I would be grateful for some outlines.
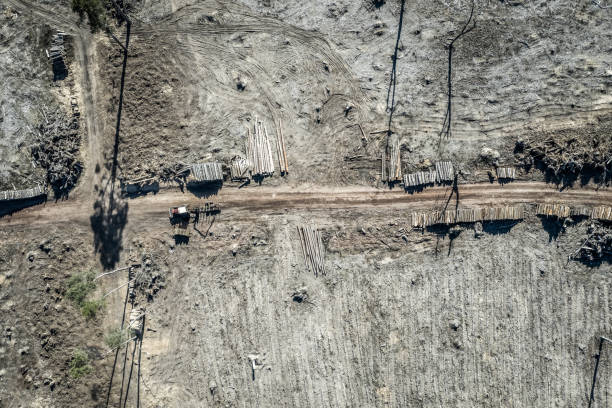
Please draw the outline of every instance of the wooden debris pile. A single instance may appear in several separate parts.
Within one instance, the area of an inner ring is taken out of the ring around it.
[[[192,164],[190,167],[190,172],[188,178],[188,183],[193,184],[201,184],[221,182],[223,181],[223,168],[221,163],[215,162],[209,162],[205,163]]]
[[[516,169],[513,167],[499,167],[496,169],[497,177],[498,179],[505,180],[512,180],[516,178]]]
[[[82,171],[83,167],[80,155],[80,147],[81,137],[78,131],[78,122],[76,117],[69,118],[58,111],[47,112],[43,106],[41,110],[45,119],[37,128],[38,135],[31,149],[32,155],[36,163],[45,169],[47,173],[47,183],[54,191],[56,196],[66,195],[76,183]]]
[[[504,207],[478,208],[470,208],[454,210],[422,212],[413,212],[411,218],[413,228],[423,228],[434,225],[441,224],[472,223],[482,221],[513,220],[519,220],[524,218],[522,206],[506,206]]]
[[[300,239],[303,254],[307,268],[314,272],[315,276],[321,275],[325,275],[324,258],[325,253],[320,231],[317,230],[309,226],[298,226],[297,228]]]
[[[435,166],[437,175],[437,181],[440,183],[446,183],[454,181],[454,169],[452,163],[449,161],[443,161],[441,162],[436,162]]]
[[[46,195],[46,189],[42,186],[34,186],[36,187],[20,190],[14,190],[0,191],[0,201],[7,201],[34,198]]]
[[[235,156],[231,161],[230,166],[230,174],[231,180],[240,181],[249,179],[249,173],[251,166],[248,160],[243,158],[239,156]]]
[[[612,230],[604,226],[593,223],[587,230],[588,236],[587,238],[580,247],[569,259],[573,259],[588,263],[598,262],[606,258],[612,258]]]
[[[281,175],[288,174],[289,170],[288,167],[288,163],[283,132],[282,131],[282,122],[279,127],[280,130],[277,139],[277,153],[279,164],[279,168]]]
[[[248,132],[246,151],[247,153],[247,158],[252,166],[252,175],[262,177],[273,175],[275,169],[274,168],[273,157],[270,145],[267,129],[264,123],[256,118],[255,119],[252,132],[250,127],[247,128]]]
[[[518,141],[515,150],[517,158],[527,167],[536,165],[549,173],[557,181],[573,181],[581,175],[595,176],[602,182],[612,179],[612,141],[607,123],[605,121],[591,127],[586,131],[582,129],[570,128],[544,134],[532,139]]]

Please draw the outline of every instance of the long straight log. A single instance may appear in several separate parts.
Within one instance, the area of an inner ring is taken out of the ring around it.
[[[281,139],[280,132],[277,135],[276,143],[277,159],[278,157],[279,167],[279,171],[282,175],[283,171],[282,153],[281,150],[281,144],[280,137]]]
[[[284,161],[284,172],[288,174],[288,162],[286,152],[286,148],[285,144],[284,135],[282,128],[282,123],[279,119],[279,121],[280,127],[279,125],[281,140],[282,154]]]

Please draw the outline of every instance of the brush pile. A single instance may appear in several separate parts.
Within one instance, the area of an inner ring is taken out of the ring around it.
[[[599,223],[592,223],[587,230],[588,236],[582,245],[574,254],[571,258],[587,263],[599,262],[606,259],[612,260],[612,229]]]
[[[76,118],[68,116],[57,111],[47,112],[43,109],[44,120],[37,128],[38,135],[31,149],[32,155],[37,164],[46,170],[47,183],[54,191],[56,197],[65,197],[75,185],[83,169],[83,165],[80,155],[80,147],[81,137],[78,131],[78,122]]]
[[[556,181],[573,181],[580,177],[588,179],[594,178],[596,182],[606,183],[612,179],[612,140],[606,129],[612,125],[605,126],[605,124],[591,132],[569,131],[564,131],[519,141],[514,149],[518,159],[527,167],[534,165],[546,172]]]

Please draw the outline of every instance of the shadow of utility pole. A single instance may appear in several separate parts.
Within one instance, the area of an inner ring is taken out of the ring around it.
[[[128,54],[131,24],[130,20],[126,18],[126,39],[123,47],[123,63],[120,86],[120,90],[118,107],[110,178],[105,186],[101,186],[98,198],[94,204],[94,214],[89,218],[94,235],[94,247],[96,252],[100,253],[100,259],[104,268],[109,269],[114,267],[119,259],[119,253],[122,248],[122,232],[127,222],[128,204],[123,201],[119,192],[115,191],[117,174],[120,133],[120,129]]]

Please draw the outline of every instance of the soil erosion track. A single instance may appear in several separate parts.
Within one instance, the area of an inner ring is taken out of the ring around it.
[[[245,219],[256,219],[261,216],[292,210],[359,209],[379,209],[383,208],[404,209],[438,209],[443,206],[451,191],[449,187],[434,187],[419,193],[409,194],[401,190],[380,190],[364,187],[340,188],[323,190],[274,188],[261,187],[240,190],[233,188],[222,189],[213,197],[206,199],[200,199],[191,194],[173,190],[163,191],[157,194],[128,200],[130,222],[146,221],[151,219],[167,217],[167,207],[183,204],[201,205],[203,201],[212,200],[217,201],[221,206],[223,213]],[[547,202],[575,206],[587,206],[610,205],[612,201],[612,189],[604,189],[584,188],[559,191],[544,183],[534,182],[502,185],[492,184],[467,184],[459,186],[459,206],[500,206],[524,203],[538,203]],[[69,200],[61,202],[39,205],[0,219],[0,225],[49,224],[69,221],[76,222],[88,222],[93,209],[88,201],[78,200]],[[448,208],[453,209],[456,203],[453,195]]]

